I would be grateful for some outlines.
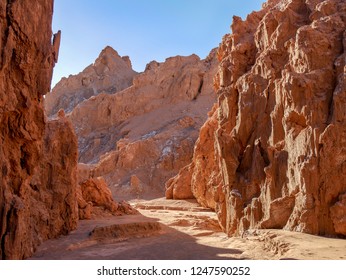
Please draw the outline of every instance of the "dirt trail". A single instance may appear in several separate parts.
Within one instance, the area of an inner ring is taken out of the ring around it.
[[[166,200],[162,198],[149,201],[131,201],[141,213],[139,215],[111,217],[100,220],[90,220],[80,221],[78,229],[66,236],[53,240],[47,241],[39,247],[32,259],[153,259],[286,259],[346,259],[346,240],[320,237],[297,233],[287,232],[280,230],[261,230],[249,232],[242,238],[229,238],[222,232],[218,225],[215,213],[207,209],[200,207],[194,200],[184,201]]]

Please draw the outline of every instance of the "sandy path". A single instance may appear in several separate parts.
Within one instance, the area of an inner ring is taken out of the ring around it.
[[[149,201],[134,202],[141,214],[131,216],[111,217],[99,220],[80,221],[78,229],[67,236],[47,241],[39,247],[32,259],[181,259],[346,259],[346,240],[320,237],[297,233],[287,232],[280,230],[262,230],[250,232],[243,238],[229,238],[222,232],[218,226],[215,213],[201,207],[194,201],[176,201],[160,199]],[[96,228],[93,235],[89,234]]]

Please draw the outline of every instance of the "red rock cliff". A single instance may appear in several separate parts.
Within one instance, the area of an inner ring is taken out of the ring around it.
[[[59,120],[46,125],[43,107],[43,95],[49,91],[53,67],[57,59],[60,38],[60,34],[55,35],[52,46],[51,42],[52,36],[51,25],[53,9],[53,1],[47,0],[27,1],[10,1],[0,0],[0,175],[0,259],[19,259],[28,257],[32,254],[36,246],[44,240],[66,233],[76,226],[76,219],[78,212],[74,190],[76,182],[77,148],[76,138],[67,120]]]
[[[175,182],[167,187],[173,189],[184,185],[190,185],[195,196],[202,204],[216,209],[223,227],[229,235],[240,234],[248,229],[261,228],[283,228],[289,230],[325,235],[346,234],[346,184],[346,63],[346,2],[342,0],[273,0],[267,2],[261,11],[250,14],[244,21],[237,17],[233,19],[232,34],[224,37],[218,52],[220,67],[215,79],[218,98],[217,108],[200,133],[200,137],[195,148],[194,160],[189,167],[190,174],[174,178]]]

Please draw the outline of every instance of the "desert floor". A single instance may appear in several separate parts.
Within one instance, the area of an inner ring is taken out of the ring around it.
[[[346,239],[328,238],[299,233],[280,230],[259,230],[248,232],[241,238],[229,238],[222,232],[218,225],[215,213],[207,209],[200,207],[194,200],[182,201],[168,200],[161,198],[148,201],[135,200],[130,203],[139,210],[140,214],[128,216],[111,216],[98,220],[88,220],[80,221],[78,229],[61,238],[44,242],[38,249],[31,259],[90,259],[94,260],[101,259],[138,259],[159,259],[163,260],[176,259],[295,259],[330,259],[335,260],[346,259]]]

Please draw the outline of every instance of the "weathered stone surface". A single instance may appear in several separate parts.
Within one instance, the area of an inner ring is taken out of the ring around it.
[[[63,118],[46,124],[43,107],[43,95],[49,91],[53,67],[58,57],[60,37],[60,31],[55,35],[51,44],[52,37],[51,24],[53,9],[53,1],[49,0],[27,1],[8,1],[0,0],[0,7],[0,173],[0,259],[20,259],[29,257],[43,240],[65,234],[70,230],[75,228],[78,219],[75,194],[77,163],[77,140],[72,128],[68,121]]]
[[[179,171],[179,174],[178,174],[174,177],[168,180],[165,185],[166,188],[165,195],[167,199],[189,199],[194,198],[193,194],[191,190],[191,174],[190,165],[187,165]]]
[[[217,119],[207,131],[201,131],[200,139],[209,132],[209,148],[204,150],[196,148],[191,169],[191,186],[195,196],[203,204],[213,206],[209,193],[214,193],[215,207],[222,213],[219,217],[222,226],[229,235],[240,234],[248,229],[259,228],[283,228],[289,230],[325,235],[345,234],[344,200],[342,195],[346,190],[346,134],[346,69],[345,65],[346,33],[346,2],[341,0],[325,1],[283,0],[267,2],[261,11],[250,14],[244,21],[235,16],[232,26],[232,34],[224,37],[218,51],[220,66],[215,81],[218,96]],[[203,174],[214,174],[206,177],[194,177],[199,168],[197,159],[214,157],[215,161]],[[201,184],[200,189],[206,191],[196,192],[193,188],[193,178]],[[220,186],[217,180],[211,184],[218,172],[222,179]],[[211,123],[214,116],[206,122]]]
[[[71,124],[69,120],[64,116],[56,120],[49,121],[46,125],[42,155],[41,159],[37,163],[38,166],[37,171],[30,182],[30,189],[28,197],[31,209],[32,232],[42,240],[55,238],[62,234],[66,234],[77,227],[78,215],[77,190],[77,164],[78,154],[77,139]]]
[[[111,94],[101,94],[92,97],[81,103],[68,115],[74,126],[79,139],[80,182],[91,177],[103,176],[116,198],[152,196],[161,196],[167,179],[178,173],[179,169],[186,165],[191,159],[194,145],[200,127],[207,117],[207,113],[215,101],[215,96],[212,86],[212,81],[216,71],[216,49],[206,59],[200,60],[198,56],[194,55],[186,57],[179,56],[167,59],[164,63],[152,62],[148,64],[145,71],[134,78],[133,85],[125,90]]]
[[[100,54],[99,56],[93,64],[89,66],[80,73],[76,75],[71,75],[67,78],[62,78],[60,82],[53,88],[52,92],[48,93],[45,98],[45,109],[48,116],[54,115],[61,109],[68,113],[81,102],[101,93],[114,93],[122,90],[132,85],[133,79],[137,74],[132,68],[131,62],[128,57],[120,57],[116,51],[110,47],[108,45]]]
[[[140,213],[134,208],[126,201],[123,200],[118,203],[118,211],[120,214],[133,215]]]
[[[339,200],[330,208],[332,221],[333,221],[335,232],[339,234],[346,235],[346,194],[342,194],[344,195],[340,195]]]
[[[114,200],[112,194],[105,181],[101,176],[96,178],[90,178],[82,182],[79,186],[77,193],[78,197],[79,219],[97,219],[111,215],[115,215],[117,216],[125,214],[129,215],[138,214],[138,211],[131,206],[128,202],[124,201],[119,202],[119,203]]]
[[[202,206],[214,209],[218,215],[219,220],[224,222],[219,223],[224,226],[225,208],[222,203],[224,200],[224,196],[222,189],[221,177],[218,162],[217,153],[215,149],[214,139],[217,126],[217,105],[214,105],[213,109],[209,113],[209,118],[201,128],[199,137],[196,141],[192,163],[180,170],[179,174],[166,182],[166,198],[181,199],[187,199],[193,197],[195,197]]]
[[[92,214],[93,206],[92,202],[88,202],[84,199],[80,185],[78,188],[77,186],[77,195],[78,211],[78,215],[80,220],[87,220],[92,218]]]
[[[111,212],[111,213],[115,213],[118,208],[118,204],[113,200],[112,195],[112,194],[106,183],[102,177],[100,177],[91,179],[85,181],[80,185],[83,198],[88,202],[91,202],[93,206],[103,207],[105,209]]]
[[[0,138],[0,166],[1,170],[0,183],[0,258],[22,258],[31,254],[36,242],[31,234],[30,214],[28,199],[29,181],[35,170],[35,166],[40,157],[40,152],[44,131],[44,115],[41,103],[42,95],[49,91],[52,72],[54,62],[52,54],[51,37],[52,37],[51,24],[53,1],[36,1],[34,5],[29,1],[11,2],[0,0]],[[38,17],[37,13],[43,16]]]

